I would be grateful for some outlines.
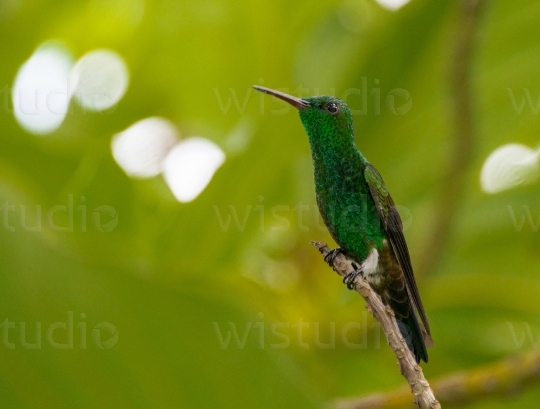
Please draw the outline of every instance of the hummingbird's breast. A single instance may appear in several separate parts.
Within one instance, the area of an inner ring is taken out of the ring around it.
[[[386,235],[381,225],[375,204],[364,176],[365,165],[359,160],[350,159],[346,161],[332,161],[332,163],[320,163],[315,166],[315,177],[317,204],[322,217],[330,233],[339,246],[360,263],[366,259],[373,248],[381,248]]]

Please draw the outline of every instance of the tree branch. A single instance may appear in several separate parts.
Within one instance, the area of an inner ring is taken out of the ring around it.
[[[512,395],[540,379],[540,351],[535,350],[519,356],[505,359],[493,364],[488,365],[466,372],[457,373],[433,383],[433,388],[441,403],[461,407],[462,404],[482,399],[488,396],[507,395]],[[344,399],[335,402],[335,409],[387,409],[410,408],[409,392],[405,388],[401,388],[392,392],[384,394],[375,394],[367,397]]]
[[[422,409],[440,409],[440,406],[423,374],[421,367],[417,364],[414,357],[408,348],[400,332],[393,314],[392,310],[384,305],[381,299],[361,276],[357,276],[354,282],[354,289],[365,299],[368,309],[381,326],[385,334],[389,344],[397,358],[400,371],[407,381],[414,396],[414,402]],[[352,266],[353,261],[341,254],[334,258],[333,267],[336,272],[343,277],[354,270]],[[319,242],[311,242],[325,257],[331,251],[325,243]]]

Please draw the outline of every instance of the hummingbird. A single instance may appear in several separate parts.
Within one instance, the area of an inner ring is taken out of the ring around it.
[[[352,115],[346,103],[332,96],[317,96],[306,98],[299,98],[261,86],[254,86],[254,89],[281,99],[296,108],[309,139],[312,156],[317,204],[322,218],[332,237],[339,246],[327,255],[326,261],[331,265],[338,254],[344,254],[355,261],[354,270],[343,279],[349,289],[353,289],[356,276],[362,275],[386,305],[392,309],[401,333],[417,362],[429,362],[426,347],[433,347],[430,328],[415,279],[408,249],[403,232],[402,220],[380,174],[355,145]]]

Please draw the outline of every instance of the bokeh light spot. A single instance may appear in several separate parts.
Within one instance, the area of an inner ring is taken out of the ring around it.
[[[347,0],[338,7],[337,16],[340,23],[344,29],[353,33],[360,32],[366,28],[371,18],[372,11],[371,10],[371,6],[367,0]]]
[[[80,58],[73,69],[71,81],[72,85],[75,89],[75,99],[84,107],[93,111],[100,111],[110,108],[118,103],[125,93],[127,89],[129,81],[129,75],[127,67],[122,57],[115,52],[110,50],[96,50],[86,54]]]
[[[178,141],[179,134],[174,124],[165,119],[157,117],[151,117],[137,122],[125,130],[115,135],[112,140],[111,145],[113,156],[116,161],[125,172],[130,176],[140,178],[147,178],[154,177],[163,171],[163,162],[167,155]]]
[[[252,119],[244,117],[234,127],[225,138],[222,145],[226,153],[230,156],[242,154],[246,151],[254,135],[254,127]]]
[[[392,10],[397,10],[407,4],[411,0],[376,0],[378,4],[379,4],[385,8]]]
[[[533,183],[538,180],[540,174],[540,170],[538,161],[539,157],[539,152],[521,144],[508,144],[500,147],[491,153],[484,163],[481,173],[481,185],[483,190],[488,193],[495,193],[519,186]]]
[[[24,129],[32,133],[40,135],[49,133],[59,128],[68,112],[70,97],[68,89],[68,80],[70,71],[73,65],[73,59],[61,42],[48,42],[41,45],[27,61],[22,65],[17,74],[12,91],[12,96],[15,118]]]
[[[171,151],[165,160],[164,171],[164,177],[172,192],[178,201],[183,202],[189,202],[195,199],[208,185],[217,169],[225,162],[225,154],[216,144],[202,137],[192,137],[177,144]]]

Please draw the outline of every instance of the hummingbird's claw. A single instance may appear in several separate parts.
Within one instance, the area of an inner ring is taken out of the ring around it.
[[[346,284],[348,289],[351,290],[355,289],[355,281],[358,276],[363,276],[363,270],[353,263],[353,266],[354,270],[346,275],[343,279],[343,283]]]
[[[335,249],[330,251],[324,258],[324,261],[329,264],[330,267],[333,267],[334,262],[336,257],[340,254],[345,254],[344,250],[343,250],[339,247]]]

